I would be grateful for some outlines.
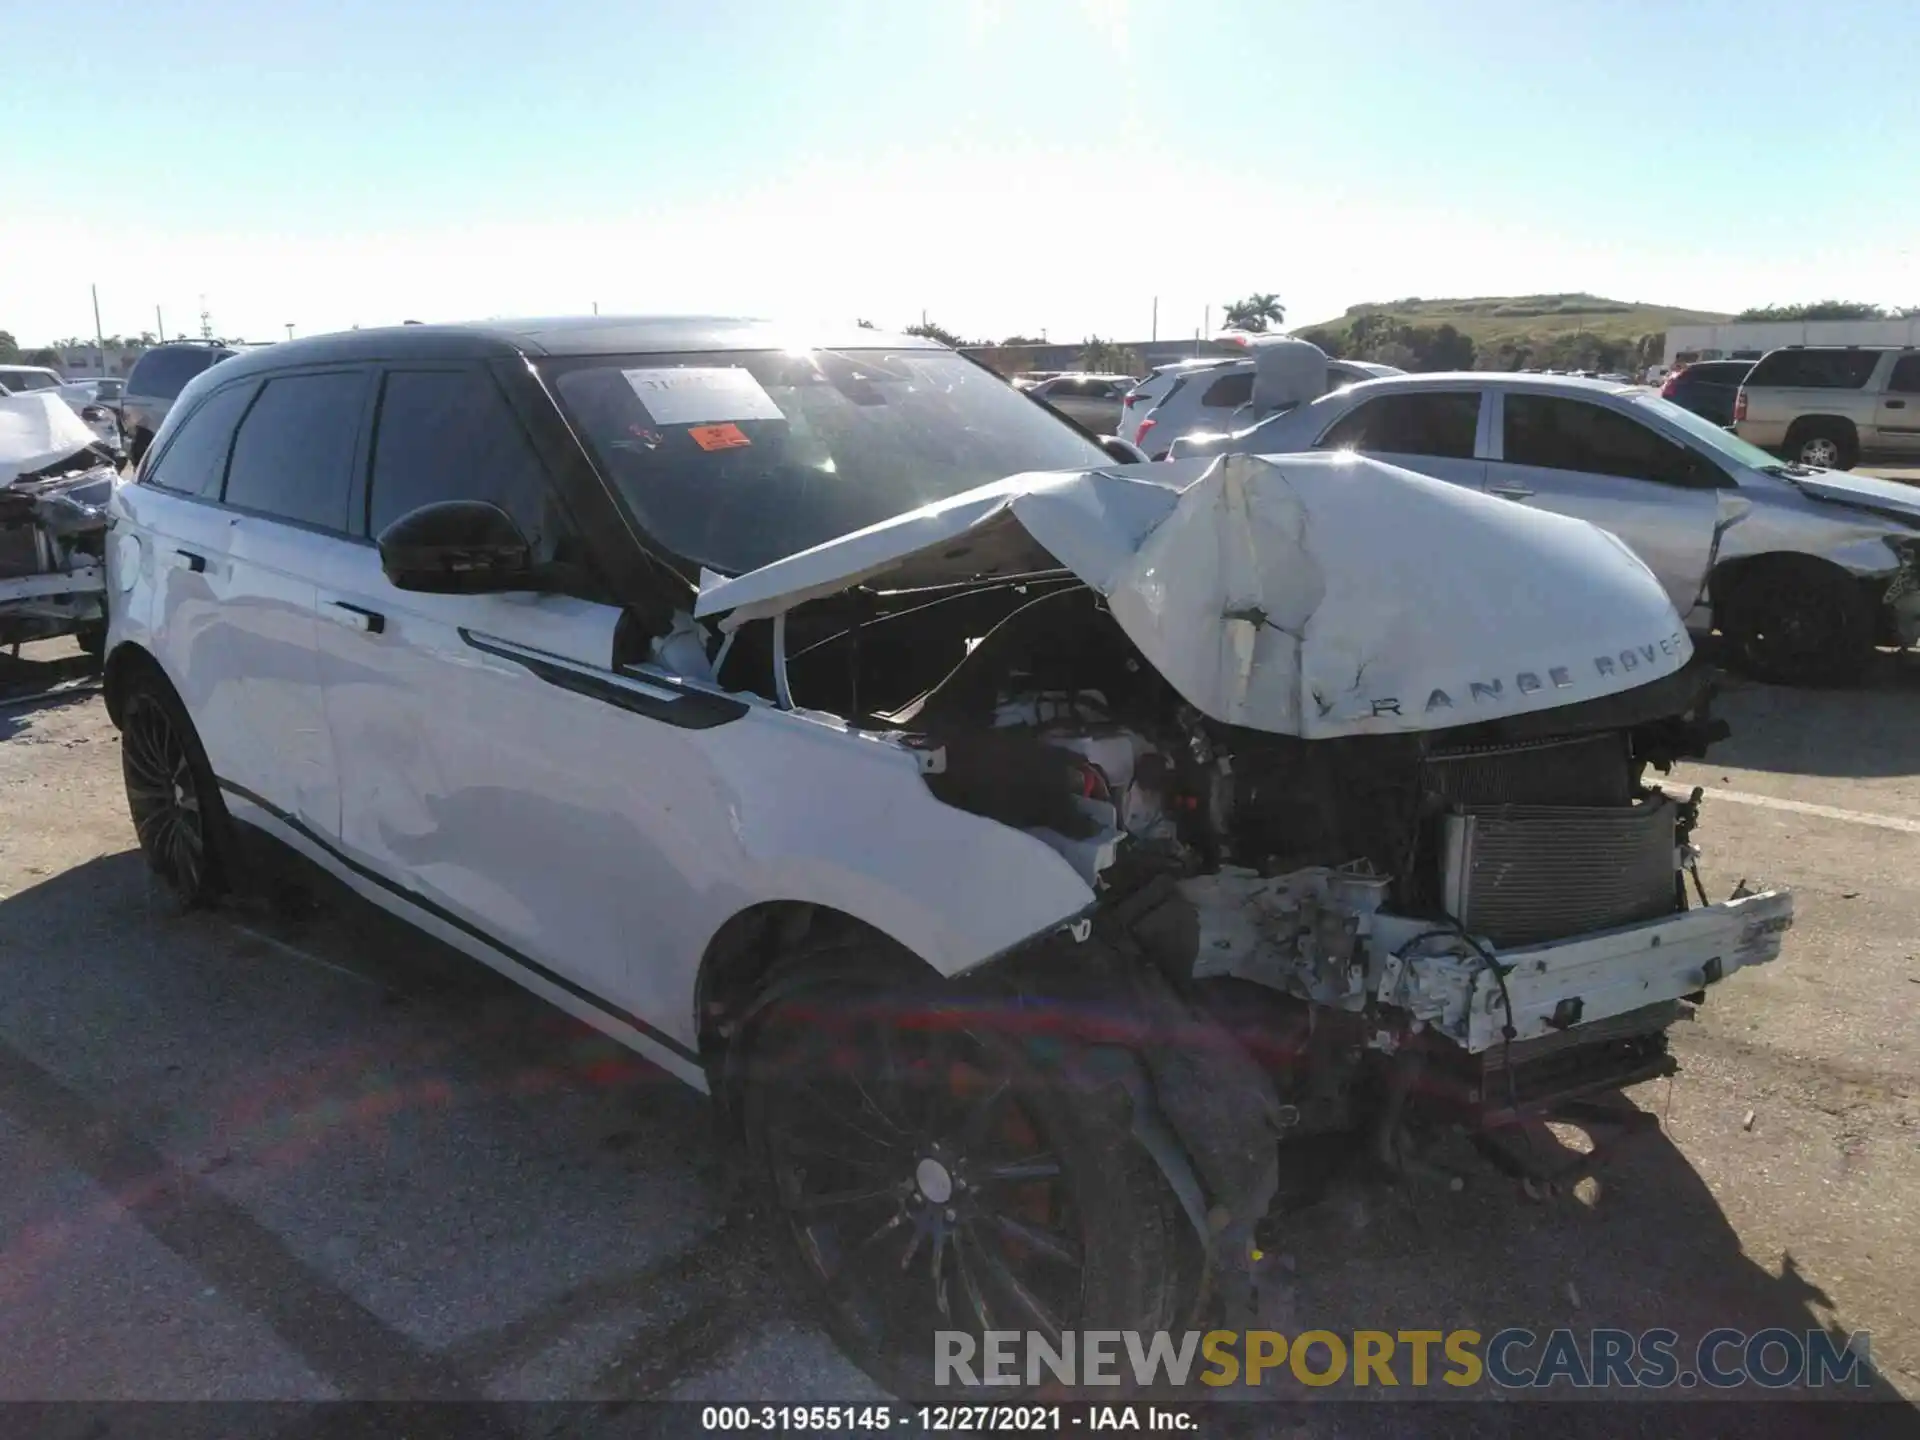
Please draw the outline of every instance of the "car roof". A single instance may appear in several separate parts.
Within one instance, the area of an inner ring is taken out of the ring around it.
[[[1607,395],[1618,395],[1647,388],[1632,382],[1606,381],[1566,375],[1539,375],[1516,372],[1479,371],[1453,371],[1391,376],[1359,382],[1341,392],[1347,396],[1387,393],[1394,390],[1433,388],[1457,388],[1462,385],[1491,386],[1509,390],[1532,390],[1550,392],[1582,392]]]
[[[282,342],[239,354],[221,365],[223,376],[296,365],[396,359],[476,359],[781,349],[803,344],[811,348],[947,350],[936,341],[849,325],[821,328],[734,317],[646,317],[586,316],[437,324],[413,324],[329,333]]]

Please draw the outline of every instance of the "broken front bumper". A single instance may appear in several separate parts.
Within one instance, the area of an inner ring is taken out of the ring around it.
[[[1372,964],[1378,964],[1377,1001],[1403,1010],[1472,1054],[1486,1051],[1513,1039],[1516,1043],[1568,1032],[1578,1039],[1579,1028],[1702,991],[1738,969],[1775,960],[1794,917],[1792,895],[1786,891],[1768,891],[1586,936],[1494,952],[1475,948],[1456,934],[1433,934],[1431,923],[1385,914],[1373,914],[1367,942]]]

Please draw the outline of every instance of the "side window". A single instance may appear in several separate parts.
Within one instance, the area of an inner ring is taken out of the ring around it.
[[[235,431],[257,387],[244,382],[216,392],[186,417],[155,461],[144,468],[140,482],[181,494],[218,499]]]
[[[289,376],[268,380],[239,429],[228,470],[224,498],[228,504],[291,521],[338,531],[347,530],[349,490],[365,386],[364,373],[353,371]]]
[[[188,381],[207,367],[209,360],[205,352],[195,349],[183,348],[152,351],[138,363],[134,375],[134,393],[170,400],[176,398]]]
[[[1779,350],[1764,356],[1746,380],[1749,386],[1799,388],[1856,389],[1864,386],[1878,364],[1881,352],[1870,350]]]
[[[570,534],[534,448],[490,375],[480,370],[396,371],[386,375],[377,421],[368,504],[368,533],[376,538],[393,521],[421,505],[448,499],[478,499],[498,504],[522,527],[540,560],[568,559],[566,540]]]
[[[1210,408],[1237,408],[1250,402],[1254,377],[1252,371],[1248,370],[1220,377],[1212,382],[1201,396],[1201,405]]]
[[[1894,365],[1888,384],[1888,391],[1906,394],[1920,393],[1920,353],[1903,355]]]
[[[1681,485],[1690,484],[1689,452],[1631,418],[1602,406],[1550,396],[1510,393],[1506,396],[1503,428],[1504,458],[1509,463]]]
[[[1319,449],[1351,449],[1372,453],[1421,455],[1442,458],[1473,459],[1479,418],[1480,393],[1472,391],[1438,391],[1387,395],[1365,402],[1338,422],[1321,438]]]

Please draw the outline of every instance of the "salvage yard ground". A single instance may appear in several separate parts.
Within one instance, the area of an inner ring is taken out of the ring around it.
[[[847,1399],[874,1393],[792,1301],[761,1221],[735,1188],[700,1097],[485,970],[345,899],[299,923],[250,912],[171,916],[135,853],[120,784],[118,740],[96,695],[0,709],[0,1176],[0,1398],[370,1396]],[[1633,1093],[1665,1128],[1630,1140],[1598,1178],[1541,1204],[1482,1167],[1462,1191],[1341,1178],[1283,1226],[1268,1268],[1267,1320],[1277,1329],[1647,1326],[1867,1330],[1887,1387],[1920,1399],[1920,657],[1888,657],[1859,692],[1793,692],[1729,682],[1720,706],[1737,731],[1713,762],[1674,776],[1712,792],[1699,838],[1715,899],[1743,878],[1795,886],[1800,917],[1781,962],[1731,979],[1675,1038],[1685,1073]],[[79,664],[64,644],[28,650],[37,665]],[[1804,1412],[1779,1433],[1808,1433]]]

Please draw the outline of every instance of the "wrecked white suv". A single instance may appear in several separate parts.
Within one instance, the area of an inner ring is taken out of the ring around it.
[[[194,904],[242,881],[264,835],[715,1095],[746,1134],[837,1338],[867,1370],[902,1392],[929,1384],[935,1329],[1145,1329],[1181,1322],[1208,1296],[1244,1303],[1251,1234],[1275,1195],[1283,1146],[1297,1137],[1369,1125],[1386,1141],[1437,1118],[1488,1128],[1672,1070],[1665,1031],[1725,975],[1776,956],[1792,905],[1774,891],[1711,904],[1687,891],[1696,808],[1647,777],[1712,740],[1700,667],[1659,582],[1603,531],[1365,460],[1316,456],[1124,465],[990,374],[937,344],[864,332],[801,337],[740,321],[591,321],[409,328],[306,339],[230,360],[190,384],[115,506],[107,692],[140,841],[156,871]]]
[[[118,479],[112,452],[54,389],[16,394],[0,393],[0,648],[71,634],[85,650],[98,654],[105,639],[106,603],[103,552],[109,521],[108,503]]]

